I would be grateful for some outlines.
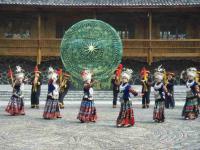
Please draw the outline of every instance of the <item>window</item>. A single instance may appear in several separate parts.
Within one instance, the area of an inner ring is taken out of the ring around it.
[[[122,40],[123,39],[129,39],[134,38],[134,19],[133,14],[120,12],[115,12],[111,13],[106,12],[102,13],[98,13],[96,14],[96,18],[105,22],[111,25],[118,33]]]
[[[5,19],[5,22],[4,20],[2,26],[3,30],[4,28],[3,37],[8,38],[25,39],[32,37],[31,36],[31,28],[32,20],[20,18],[14,18],[12,19]]]
[[[186,36],[186,31],[184,26],[180,25],[171,25],[165,24],[167,25],[161,25],[160,30],[160,38],[163,39],[185,39],[187,35]]]
[[[133,28],[133,26],[129,27],[128,26],[124,24],[119,24],[121,25],[113,23],[111,25],[115,28],[117,32],[122,39],[126,39],[133,38],[134,36],[134,31],[130,29]],[[61,24],[57,23],[56,28],[56,38],[62,38],[65,32],[71,25],[72,24],[68,25],[70,24]]]
[[[120,26],[116,25],[113,25],[113,26],[117,31],[117,32],[119,35],[121,39],[129,39],[134,38],[134,30],[131,30],[131,28],[135,28],[133,26],[129,27],[129,26],[125,24],[121,24]]]
[[[79,21],[80,20],[76,20],[74,21],[73,19],[72,21],[64,22],[57,22],[56,25],[56,38],[63,38],[65,31],[66,31],[73,25]]]
[[[188,35],[186,31],[186,27],[188,22],[187,20],[188,16],[184,14],[180,13],[168,13],[164,14],[155,14],[155,18],[154,22],[158,22],[160,25],[160,38],[163,39],[183,39],[187,38]]]
[[[65,25],[61,24],[57,24],[56,27],[56,38],[62,38],[64,34],[66,29],[65,30]]]

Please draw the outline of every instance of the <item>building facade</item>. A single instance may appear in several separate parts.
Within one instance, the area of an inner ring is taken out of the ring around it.
[[[63,34],[68,28],[77,22],[86,19],[98,19],[107,22],[115,28],[123,41],[123,62],[126,66],[138,71],[139,76],[139,69],[144,66],[148,66],[150,70],[162,63],[168,70],[180,73],[181,70],[192,65],[200,69],[200,0],[153,0],[149,1],[143,0],[95,0],[34,0],[0,0],[0,83],[7,83],[6,75],[6,71],[9,65],[14,68],[15,63],[22,65],[28,73],[33,69],[35,64],[41,64],[41,71],[46,72],[48,65],[57,65],[57,67],[63,67],[59,57],[60,56],[59,49]],[[139,80],[140,77],[135,78]]]
[[[0,0],[0,56],[19,56],[34,57],[39,65],[46,57],[59,56],[59,48],[62,37],[64,33],[70,26],[79,21],[85,19],[98,19],[107,22],[115,28],[123,40],[124,53],[123,54],[124,58],[140,59],[150,64],[157,59],[168,58],[198,58],[200,55],[200,0],[158,0],[148,2],[144,0],[129,0],[124,2],[119,0],[114,1],[108,0],[95,1],[89,0],[46,0],[42,1],[34,0],[31,1],[27,0]]]

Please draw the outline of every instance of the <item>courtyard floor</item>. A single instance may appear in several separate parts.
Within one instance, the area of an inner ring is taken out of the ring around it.
[[[38,109],[30,109],[29,105],[26,106],[26,116],[9,116],[4,110],[6,105],[1,105],[0,101],[0,150],[87,150],[107,150],[111,149],[116,150],[131,150],[133,149],[140,150],[171,149],[200,150],[200,118],[190,121],[183,120],[181,116],[182,106],[178,106],[174,109],[170,109],[166,110],[166,121],[163,123],[154,123],[152,119],[153,105],[148,109],[142,109],[140,104],[134,104],[135,119],[136,123],[134,127],[126,128],[116,128],[115,121],[118,115],[119,108],[113,109],[110,104],[98,104],[96,105],[98,116],[98,121],[95,123],[80,123],[76,118],[79,108],[79,104],[71,102],[66,105],[65,109],[61,111],[63,118],[56,120],[44,120],[42,117],[44,104]]]

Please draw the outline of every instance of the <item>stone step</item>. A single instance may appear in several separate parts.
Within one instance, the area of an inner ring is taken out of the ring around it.
[[[81,101],[82,98],[81,97],[79,98],[71,99],[65,98],[64,101]],[[95,98],[95,101],[112,101],[112,99],[107,99]],[[179,99],[175,98],[175,101],[185,101],[184,97],[183,99],[181,98],[177,98]],[[10,96],[9,98],[3,99],[1,98],[0,102],[1,101],[9,101],[10,100]],[[140,98],[137,98],[132,100],[136,101],[142,101],[142,99]],[[40,101],[46,101],[46,98],[40,98]],[[25,101],[30,101],[30,98],[24,98]],[[149,99],[152,101],[154,101],[154,99]]]
[[[99,93],[100,92],[95,92],[94,95],[101,96],[113,95],[113,93],[111,92],[103,93],[105,92]],[[70,96],[83,95],[83,92],[78,93],[76,92],[70,93],[72,92],[68,92],[68,94],[66,95]],[[12,94],[11,90],[10,92],[0,92],[0,95],[8,95]],[[183,92],[179,93],[175,92],[174,94],[177,95],[181,95],[179,96],[184,95],[185,95],[186,92]],[[41,91],[41,95],[47,95],[47,92],[45,91]],[[24,95],[30,95],[31,93],[31,91],[27,92],[24,92]],[[153,92],[151,92],[151,95],[153,95]]]
[[[12,87],[9,85],[0,85],[0,91],[12,91]],[[178,85],[174,87],[175,92],[178,91],[185,91],[186,89],[187,88],[183,85]],[[31,85],[26,85],[24,86],[25,90],[26,91],[30,91],[31,87]],[[47,91],[48,87],[47,85],[42,85],[41,89],[45,91]],[[141,90],[141,85],[134,85],[133,87],[137,90]],[[109,90],[97,90],[100,92],[109,92]],[[150,89],[153,91],[153,88]],[[75,91],[74,89],[73,91]],[[79,92],[81,92],[80,90]]]
[[[111,95],[105,95],[107,96],[101,95],[102,96],[98,95],[94,95],[94,98],[113,98],[113,96]],[[71,95],[72,96],[66,95],[67,98],[79,98],[83,96],[82,94],[80,95],[73,95],[75,96]],[[10,94],[6,95],[0,95],[0,99],[3,98],[9,97],[13,94]],[[185,95],[176,95],[173,97],[178,98],[185,98]],[[25,94],[24,97],[31,97],[31,94]],[[47,95],[40,95],[40,97],[47,97]],[[150,98],[154,98],[155,97],[151,94]]]
[[[111,90],[97,90],[94,92],[94,96],[95,100],[100,101],[112,101],[113,97],[113,94]],[[12,94],[12,89],[10,85],[0,85],[0,100],[3,101],[9,101],[10,98]],[[64,100],[67,101],[80,101],[82,97],[83,93],[83,91],[68,90],[70,91],[68,93]],[[184,101],[185,99],[185,93],[186,89],[185,86],[175,86],[175,91],[174,93],[176,102],[177,101]],[[31,86],[29,85],[25,85],[25,89],[24,93],[25,101],[30,101],[31,90]],[[41,91],[40,100],[42,101],[46,100],[47,92],[47,85],[43,85],[41,89]],[[136,90],[141,91],[141,86],[137,85],[134,86]],[[152,90],[150,97],[151,100],[154,100],[153,91],[153,87]],[[141,101],[141,98],[136,97],[134,100],[139,101]]]
[[[103,100],[101,101],[110,101],[114,98],[112,97],[94,97],[95,100],[99,101]],[[67,101],[80,101],[82,98],[82,96],[78,97],[72,97],[70,98],[66,96],[64,100]],[[6,97],[1,97],[0,95],[0,100],[3,101],[8,101],[9,100],[11,95]],[[178,101],[184,101],[185,99],[185,97],[175,97],[175,100]],[[133,98],[133,100],[137,100],[141,101],[141,98],[136,97],[138,98]],[[40,97],[40,100],[46,100],[46,96],[44,97]],[[27,100],[30,100],[30,97],[26,97],[23,99]],[[150,100],[154,100],[154,98],[152,97],[150,97]]]
[[[107,93],[103,93],[95,92],[94,95],[105,96],[109,95],[109,96],[114,94],[111,92]],[[83,95],[83,92],[79,93],[73,92],[74,93],[68,92],[67,96],[68,94],[70,96]],[[0,92],[0,95],[8,95],[12,94],[11,90],[10,92]],[[173,94],[177,95],[181,95],[179,96],[184,95],[185,95],[186,92],[179,93],[176,92]],[[31,91],[27,92],[24,92],[24,95],[28,95],[31,94]],[[45,92],[41,91],[41,95],[47,95],[47,94],[46,90]],[[153,95],[153,92],[151,92],[151,95]]]

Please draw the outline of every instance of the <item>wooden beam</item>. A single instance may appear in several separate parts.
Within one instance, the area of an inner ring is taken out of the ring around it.
[[[36,51],[32,50],[22,49],[10,49],[12,50],[4,49],[0,49],[1,53],[0,52],[0,56],[28,56],[33,57],[37,56],[37,55]],[[163,53],[155,53],[151,56],[158,58],[162,57],[169,58],[174,58],[172,57],[179,58],[189,58],[200,57],[200,52],[191,53],[189,52],[175,53],[171,52],[167,52]],[[124,50],[123,57],[141,57],[145,58],[147,57],[147,53],[139,51],[134,51],[134,52],[131,50]],[[42,53],[41,55],[46,57],[50,56],[54,56],[59,57],[59,49],[55,49],[51,50],[47,49],[42,49]]]
[[[95,10],[99,12],[140,12],[148,12],[146,11],[151,10],[154,12],[200,12],[199,6],[194,7],[182,6],[174,6],[152,7],[145,7],[119,6],[107,6],[102,7],[98,6],[89,7],[65,6],[40,6],[28,5],[30,6],[24,5],[19,6],[13,5],[14,6],[8,5],[0,5],[0,11],[2,11],[9,12],[7,11],[14,12],[37,12],[41,10],[44,12],[50,12],[54,13],[59,12],[65,13],[63,12],[86,12],[90,11]]]
[[[149,27],[148,25],[149,29],[149,45],[148,54],[147,61],[150,66],[152,62],[153,61],[152,54],[152,47],[151,49],[152,45],[151,41],[152,39],[152,13],[150,10],[148,13]]]
[[[37,65],[41,63],[41,50],[40,46],[41,34],[41,16],[42,15],[38,14],[38,45],[37,58]]]
[[[0,56],[31,56],[36,57],[37,55],[37,51],[36,53],[35,49],[20,48],[21,49],[10,48],[12,49],[8,48],[2,48],[4,49],[0,49]]]
[[[128,50],[124,49],[123,53],[123,57],[148,57],[147,52],[139,49],[139,50],[134,51],[132,50]]]
[[[160,54],[157,53],[153,54],[153,57],[166,57],[171,58],[169,57],[174,57],[179,58],[177,57],[182,58],[187,58],[185,57],[191,58],[196,57],[200,57],[200,52],[196,53],[188,53],[182,52],[184,53],[158,53]]]
[[[96,10],[94,10],[93,13],[93,19],[97,19]]]
[[[123,40],[124,47],[123,54],[124,57],[138,57],[149,58],[149,42],[151,42],[151,48],[153,51],[152,55],[151,53],[151,58],[171,57],[173,58],[178,57],[182,58],[187,57],[193,58],[196,57],[200,57],[200,39],[195,39],[175,40],[173,41],[153,39],[152,40],[146,39],[125,39],[127,40]],[[37,57],[37,63],[42,61],[41,60],[42,56],[46,57],[47,56],[59,56],[59,49],[61,41],[61,39],[49,38],[41,38],[39,34],[39,41],[36,37],[36,39],[14,39],[0,38],[0,55],[3,56],[30,56]]]

